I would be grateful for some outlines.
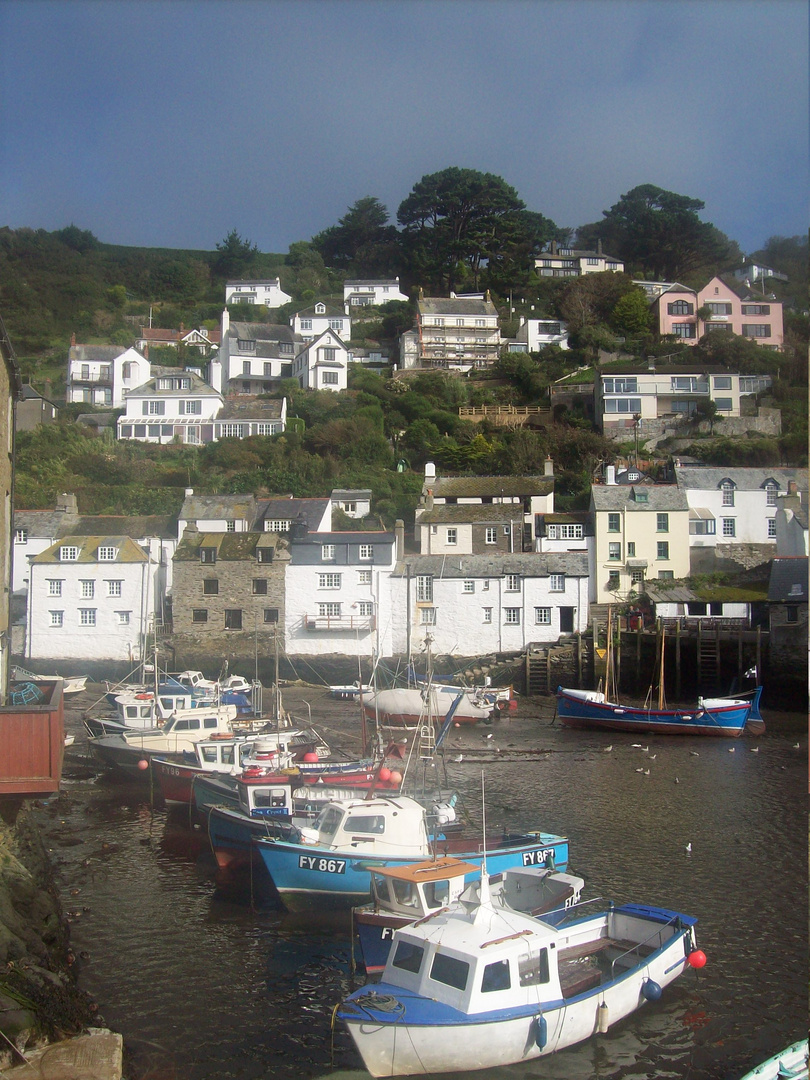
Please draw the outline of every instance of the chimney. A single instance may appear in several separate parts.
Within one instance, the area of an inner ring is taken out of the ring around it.
[[[144,347],[143,354],[144,357],[147,361],[149,358],[149,346],[148,342],[147,342]]]
[[[554,257],[555,256],[557,255],[557,241],[552,239],[551,244],[551,253]]]
[[[651,372],[655,372],[655,358],[651,356],[652,357],[648,357],[647,366],[647,370]]]
[[[544,466],[544,475],[548,477],[553,477],[554,473],[553,459],[549,456],[545,459]]]
[[[788,480],[787,495],[790,496],[796,496],[798,491],[797,484],[795,480]]]
[[[404,521],[400,519],[395,520],[395,558],[397,562],[401,561],[404,555]]]
[[[227,334],[229,330],[230,322],[230,318],[227,306],[223,311],[221,319],[221,342],[224,343]]]
[[[182,320],[180,323],[180,335],[184,334],[185,330],[184,323]]]
[[[605,483],[609,486],[616,486],[615,469],[615,465],[607,465],[605,469]]]
[[[76,335],[74,331],[71,336],[70,343],[71,347],[75,347],[77,342],[76,341]]]
[[[436,477],[436,470],[434,462],[426,462],[424,471],[425,483],[427,485],[432,485]]]
[[[75,516],[78,515],[78,504],[76,495],[72,493],[62,493],[57,497],[56,504],[56,511]]]
[[[491,303],[491,296],[489,288],[488,290],[487,288],[485,296],[485,300],[487,303]]]
[[[184,490],[184,497],[189,498],[193,496],[194,492],[193,487],[186,487]]]
[[[602,242],[600,237],[597,242],[597,255],[601,256],[603,253]]]

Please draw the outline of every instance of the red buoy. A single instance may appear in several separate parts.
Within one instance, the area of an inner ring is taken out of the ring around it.
[[[146,770],[149,766],[149,762],[145,759],[138,760],[137,766],[139,770]]]
[[[687,956],[687,961],[692,968],[697,969],[703,968],[707,962],[707,958],[705,954],[702,950],[695,950]]]
[[[378,776],[380,780],[384,782],[388,781],[391,777],[391,771],[386,767],[382,767],[379,771]]]

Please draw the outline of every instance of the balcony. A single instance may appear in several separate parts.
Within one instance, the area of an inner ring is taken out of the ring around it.
[[[311,632],[371,632],[377,627],[374,615],[366,616],[353,615],[345,616],[321,616],[305,614],[303,618],[304,629]]]

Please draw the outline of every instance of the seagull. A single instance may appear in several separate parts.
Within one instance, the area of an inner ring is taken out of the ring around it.
[[[734,750],[737,748],[732,747],[728,749],[728,752],[732,753],[736,751]]]
[[[675,783],[678,784],[680,782],[678,777],[675,778]]]
[[[695,756],[699,756],[699,753],[695,751],[690,751],[690,755]]]
[[[493,734],[494,733],[490,732],[486,734],[482,736],[482,737],[485,741],[490,740],[493,738]]]
[[[658,754],[653,754],[648,756],[650,761],[654,761],[656,759],[657,755]]]
[[[639,767],[634,770],[634,771],[638,773],[643,773],[644,771],[642,767]]]
[[[650,770],[648,769],[643,771],[645,776],[649,776],[650,774]]]
[[[648,746],[641,746],[639,747],[642,751],[642,752],[646,753],[650,750]]]
[[[641,744],[634,744],[636,743],[630,745],[633,748],[641,748]]]
[[[792,747],[795,749],[800,749],[800,743],[798,742]]]
[[[758,746],[756,747],[751,747],[750,750],[753,753],[757,753],[759,752],[759,748]]]
[[[613,746],[612,744],[608,746],[603,748],[603,752],[608,753],[606,752],[610,752],[613,750]]]
[[[692,849],[692,847],[691,842],[687,843],[687,844],[685,849],[687,853],[691,853]]]
[[[458,763],[462,762],[463,758],[463,754],[460,754],[453,756],[450,760],[454,762]]]

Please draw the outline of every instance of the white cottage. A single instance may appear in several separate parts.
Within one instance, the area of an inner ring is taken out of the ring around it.
[[[300,386],[305,389],[337,391],[345,390],[347,386],[349,355],[347,348],[336,331],[328,329],[306,344],[293,361],[292,374],[298,381]]]
[[[133,348],[125,349],[119,346],[77,344],[73,335],[68,355],[68,368],[66,384],[66,402],[71,403],[86,403],[96,407],[121,408],[130,392],[147,381],[151,376],[151,366],[149,360]]]

